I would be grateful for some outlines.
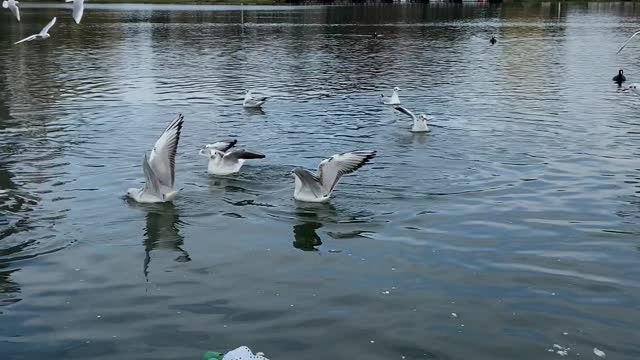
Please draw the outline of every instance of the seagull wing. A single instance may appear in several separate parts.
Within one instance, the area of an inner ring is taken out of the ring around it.
[[[265,158],[265,155],[260,153],[255,152],[243,149],[238,149],[228,153],[224,156],[225,158],[230,160],[245,159],[260,159]]]
[[[156,175],[150,165],[146,153],[143,160],[143,168],[145,176],[145,191],[154,194],[159,195],[161,194],[160,187],[161,185]]]
[[[7,8],[8,7],[12,13],[13,13],[19,23],[20,19],[20,14],[19,9],[17,5],[17,2],[9,2],[5,1],[4,3],[3,1],[3,7]],[[6,6],[5,7],[5,2],[8,5]]]
[[[304,188],[308,189],[315,197],[320,198],[324,195],[324,189],[319,178],[317,176],[305,169],[299,168],[295,168],[293,171],[298,178],[303,184]]]
[[[73,3],[73,8],[72,15],[76,24],[80,24],[80,22],[82,18],[84,10],[84,0],[74,0]]]
[[[637,31],[623,44],[617,52],[616,54],[620,53],[626,46],[636,35],[640,34],[640,31]]]
[[[40,35],[43,35],[48,33],[48,32],[51,28],[56,22],[57,18],[55,17],[41,30]]]
[[[227,141],[223,141],[217,142],[213,144],[209,144],[205,145],[205,149],[214,149],[219,151],[226,152],[237,144],[237,139],[232,139],[234,140]]]
[[[342,176],[352,173],[361,167],[375,157],[377,151],[367,150],[365,151],[355,151],[331,156],[329,159],[324,160],[319,164],[318,173],[318,177],[327,195],[330,194],[338,183]]]
[[[149,158],[149,165],[153,171],[157,178],[159,183],[172,189],[175,181],[175,159],[179,140],[184,120],[182,114],[179,114],[170,124],[165,130],[161,136],[156,142]]]
[[[395,106],[394,109],[408,115],[415,121],[416,119],[416,117],[412,112],[405,108],[401,106]]]
[[[37,35],[32,35],[19,41],[14,43],[14,45],[17,44],[24,42],[26,42],[31,41],[35,39]]]
[[[252,90],[248,90],[245,95],[244,99],[244,103],[246,103],[252,99]]]

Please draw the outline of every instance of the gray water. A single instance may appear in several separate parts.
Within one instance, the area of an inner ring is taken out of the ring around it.
[[[622,67],[630,80],[640,81],[639,41],[615,56],[618,47],[637,27],[639,4],[583,3],[488,6],[439,5],[324,7],[240,8],[88,4],[82,24],[77,27],[66,8],[23,6],[21,25],[3,8],[0,17],[0,359],[199,359],[206,350],[225,351],[245,344],[273,359],[518,359],[595,358],[593,347],[605,351],[608,359],[640,359],[640,97],[621,91],[610,79]],[[137,205],[124,199],[126,189],[143,183],[141,160],[170,121],[180,111],[186,120],[177,158],[177,181],[182,193],[173,205]],[[353,149],[377,149],[374,161],[340,183],[330,204],[304,204],[293,201],[292,166],[314,169],[322,158]],[[238,176],[211,178],[197,150],[205,144],[236,136],[240,144],[265,153],[267,159],[248,162]],[[405,107],[434,116],[430,135],[411,135],[409,118],[379,103],[379,94],[399,85]],[[262,112],[242,109],[242,90],[251,88],[271,97]],[[39,31],[53,15],[59,17],[48,41],[12,46],[16,40]],[[487,42],[493,34],[499,39],[494,47]],[[367,37],[376,30],[382,39]]]

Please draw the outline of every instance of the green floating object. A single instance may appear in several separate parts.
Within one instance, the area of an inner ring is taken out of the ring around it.
[[[224,353],[215,352],[211,351],[207,351],[203,356],[202,360],[222,360],[224,356]]]

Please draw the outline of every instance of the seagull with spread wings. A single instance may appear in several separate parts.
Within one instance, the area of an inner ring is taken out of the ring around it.
[[[385,97],[384,94],[381,94],[381,97],[383,104],[388,105],[400,105],[400,101],[398,93],[401,89],[398,87],[394,87],[391,97]]]
[[[175,190],[175,158],[183,124],[184,122],[183,117],[180,113],[170,124],[156,142],[148,158],[146,152],[142,164],[146,180],[144,187],[140,189],[132,188],[127,191],[127,195],[134,200],[141,203],[149,203],[168,202],[172,201],[177,197],[178,191]]]
[[[411,117],[413,121],[412,127],[410,131],[415,133],[426,132],[430,132],[427,122],[433,119],[424,114],[417,116],[407,109],[401,106],[396,106],[395,109]]]
[[[249,159],[260,159],[265,158],[265,155],[255,152],[243,149],[231,149],[236,145],[237,141],[235,139],[231,141],[222,141],[207,145],[198,153],[209,158],[208,165],[208,173],[215,175],[228,175],[238,173],[246,160]]]
[[[72,2],[73,4],[72,11],[72,15],[74,20],[76,24],[80,24],[80,22],[82,18],[84,10],[84,0],[65,0],[65,2]]]
[[[266,101],[268,97],[259,97],[253,96],[253,90],[250,90],[246,91],[245,96],[243,102],[243,107],[248,108],[258,108],[262,106]]]
[[[295,180],[294,198],[299,201],[312,202],[325,202],[329,201],[331,194],[335,187],[343,176],[354,172],[374,158],[377,152],[369,149],[362,151],[355,151],[342,154],[337,154],[319,163],[317,175],[303,168],[295,168],[291,172]]]
[[[13,0],[6,0],[2,2],[2,7],[4,8],[8,8],[13,14],[16,18],[19,23],[20,21],[20,14],[19,9],[17,5],[20,2]]]
[[[57,18],[55,16],[41,31],[40,33],[32,35],[17,42],[13,44],[19,44],[19,43],[31,41],[36,40],[45,40],[49,38],[51,35],[47,33],[56,22]]]

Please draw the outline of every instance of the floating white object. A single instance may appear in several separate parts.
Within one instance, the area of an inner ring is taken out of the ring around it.
[[[595,347],[594,346],[593,353],[597,356],[602,358],[606,358],[606,353],[603,351]]]
[[[259,352],[255,354],[246,346],[242,346],[234,350],[227,352],[221,360],[269,360],[263,356],[265,355]]]

